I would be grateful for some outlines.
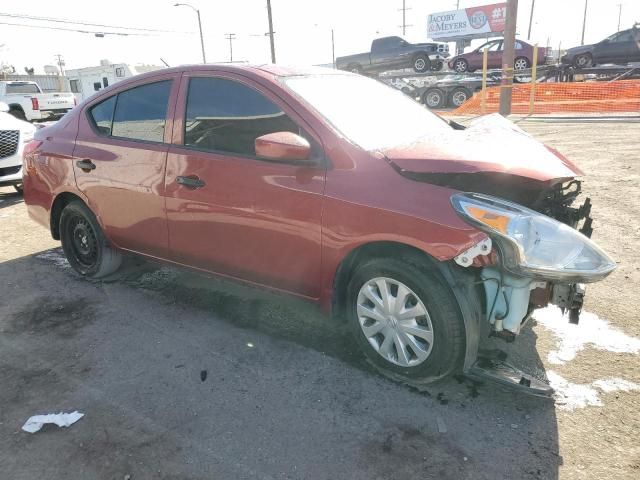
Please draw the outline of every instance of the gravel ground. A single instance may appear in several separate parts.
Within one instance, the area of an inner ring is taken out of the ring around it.
[[[478,385],[460,378],[434,384],[424,393],[386,380],[367,369],[341,328],[305,303],[175,269],[142,264],[130,266],[120,280],[100,282],[81,281],[71,270],[46,230],[29,221],[22,199],[7,188],[0,189],[0,301],[0,477],[15,479],[50,478],[82,479],[339,478],[511,479],[636,478],[640,477],[640,404],[639,317],[636,304],[640,283],[640,216],[638,212],[640,165],[637,158],[640,124],[569,124],[520,122],[521,126],[574,160],[586,172],[585,191],[594,200],[595,238],[620,265],[606,281],[589,287],[585,310],[599,316],[587,315],[576,330],[544,311],[513,345],[503,346],[517,364],[560,387],[557,402],[518,395],[490,384]],[[86,416],[66,430],[50,425],[34,435],[19,430],[30,415],[77,410]]]

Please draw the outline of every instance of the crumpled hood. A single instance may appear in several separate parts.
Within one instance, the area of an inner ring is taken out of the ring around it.
[[[407,172],[421,173],[504,173],[544,181],[563,178],[571,178],[582,175],[581,171],[560,153],[535,139],[511,122],[497,113],[477,118],[464,130],[452,130],[443,135],[441,129],[434,137],[423,138],[409,145],[378,149],[396,168]]]

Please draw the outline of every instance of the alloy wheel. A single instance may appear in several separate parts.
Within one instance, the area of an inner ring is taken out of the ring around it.
[[[415,69],[421,71],[425,69],[426,65],[426,63],[424,59],[423,58],[419,58],[415,60],[414,65]]]
[[[458,107],[462,105],[463,103],[467,101],[468,97],[468,96],[465,92],[461,91],[458,91],[453,93],[451,97],[451,102],[454,106]]]
[[[523,58],[520,58],[515,61],[514,66],[514,70],[519,71],[525,70],[528,66],[527,64],[527,60]]]
[[[426,361],[432,350],[434,338],[433,328],[430,316],[424,304],[416,294],[406,285],[396,280],[385,277],[378,277],[370,280],[360,288],[357,299],[357,315],[362,332],[373,349],[386,360],[401,367],[414,367]]]
[[[454,70],[458,72],[465,72],[467,68],[466,62],[464,60],[460,59],[461,60],[457,60],[454,65]]]

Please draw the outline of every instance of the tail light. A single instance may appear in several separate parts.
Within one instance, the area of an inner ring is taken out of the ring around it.
[[[25,145],[23,152],[23,174],[26,175],[35,174],[36,171],[33,153],[40,147],[43,142],[39,140],[32,140]]]
[[[32,108],[34,110],[39,110],[39,103],[38,98],[34,97],[31,98]]]

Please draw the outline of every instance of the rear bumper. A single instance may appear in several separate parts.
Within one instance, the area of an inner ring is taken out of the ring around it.
[[[71,108],[65,108],[61,109],[43,110],[38,111],[40,116],[34,117],[34,119],[39,120],[45,120],[58,119],[73,109]]]

